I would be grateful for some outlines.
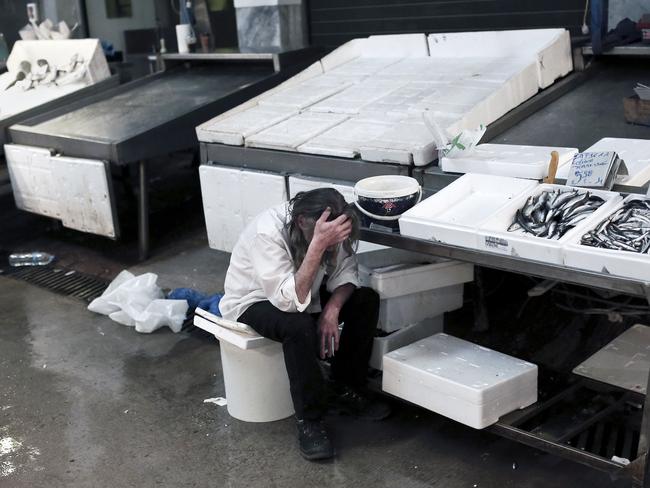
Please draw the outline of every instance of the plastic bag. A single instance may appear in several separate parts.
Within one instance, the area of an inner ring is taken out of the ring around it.
[[[196,308],[200,308],[220,317],[221,315],[219,308],[219,303],[224,294],[219,294],[207,295],[191,288],[178,288],[173,290],[168,294],[167,298],[172,299],[186,300],[189,306],[190,312],[193,312]]]
[[[174,332],[178,332],[182,327],[188,307],[186,300],[165,300],[163,292],[157,285],[157,275],[149,272],[137,277],[124,269],[113,281],[101,296],[92,301],[87,308],[91,311],[106,315],[113,320],[123,325],[135,327],[136,331],[146,333],[152,332],[163,326],[169,326]]]
[[[486,128],[482,125],[475,130],[467,129],[462,131],[449,141],[444,147],[441,152],[441,157],[454,158],[465,157],[473,151],[475,147],[486,132]]]

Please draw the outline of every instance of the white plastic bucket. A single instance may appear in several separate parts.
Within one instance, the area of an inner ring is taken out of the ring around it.
[[[294,410],[289,387],[289,383],[281,343],[272,343],[262,347],[251,349],[243,349],[220,339],[221,356],[228,412],[234,418],[248,422],[269,422],[283,419],[293,415]]]

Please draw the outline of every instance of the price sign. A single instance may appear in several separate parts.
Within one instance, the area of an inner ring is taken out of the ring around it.
[[[615,177],[621,165],[621,160],[615,152],[610,151],[604,152],[591,152],[579,153],[575,155],[571,166],[567,180],[567,185],[572,186],[595,188],[606,188],[610,189],[613,185]]]

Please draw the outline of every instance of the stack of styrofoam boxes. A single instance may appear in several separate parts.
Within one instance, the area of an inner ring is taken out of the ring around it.
[[[527,362],[445,334],[440,333],[389,353],[384,358],[382,389],[389,393],[474,428],[481,429],[497,422],[500,417],[515,410],[529,406],[537,401],[537,366]]]
[[[244,170],[230,167],[202,165],[199,169],[203,203],[209,247],[223,251],[231,252],[241,233],[248,223],[257,215],[267,208],[287,201],[285,177],[279,174]]]
[[[462,308],[464,283],[473,281],[473,265],[395,249],[384,249],[358,255],[360,284],[374,289],[380,295],[380,306],[378,328],[389,335],[375,338],[370,366],[382,370],[382,359],[385,354],[395,349],[443,330],[443,313]]]
[[[438,34],[432,35],[416,34],[372,36],[345,44],[302,73],[238,108],[198,127],[199,140],[346,157],[361,156],[364,160],[424,166],[435,159],[436,142],[424,120],[424,111],[428,113],[451,138],[461,129],[487,125],[532,96],[572,69],[569,34],[563,28],[514,31]]]

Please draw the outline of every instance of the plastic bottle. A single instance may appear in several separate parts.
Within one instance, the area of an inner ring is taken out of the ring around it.
[[[25,253],[14,253],[9,256],[9,263],[11,267],[32,266],[44,266],[50,264],[54,260],[54,256],[48,253],[37,251],[33,252]]]

